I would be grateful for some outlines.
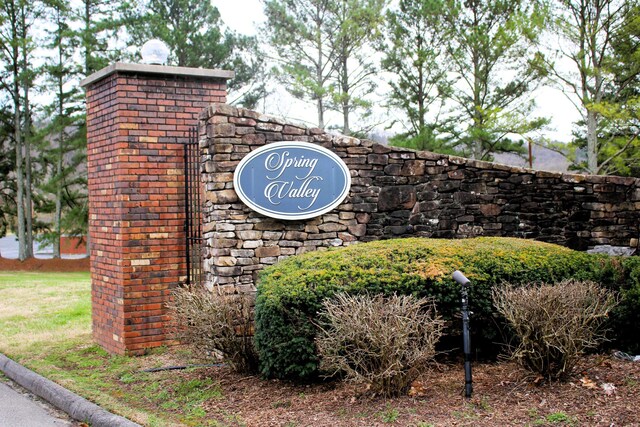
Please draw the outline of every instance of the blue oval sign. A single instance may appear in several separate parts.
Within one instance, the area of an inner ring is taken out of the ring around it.
[[[350,172],[346,164],[335,153],[314,144],[299,141],[285,142],[272,143],[254,150],[242,159],[234,174],[234,188],[240,199],[253,210],[270,217],[289,220],[296,220],[312,218],[330,211],[339,205],[349,193],[351,182]]]

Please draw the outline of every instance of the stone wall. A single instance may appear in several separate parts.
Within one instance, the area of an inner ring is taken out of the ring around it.
[[[307,128],[247,110],[215,103],[201,115],[201,147],[203,151],[203,178],[205,189],[204,228],[206,245],[204,265],[208,286],[220,285],[226,292],[252,291],[258,271],[286,257],[308,251],[388,238],[415,236],[445,238],[463,238],[479,236],[512,236],[546,241],[581,250],[603,244],[637,248],[640,234],[640,180],[632,178],[593,176],[542,172],[456,157],[384,146],[370,141],[328,134],[318,128]],[[352,188],[346,200],[332,212],[310,220],[286,221],[271,219],[252,211],[239,200],[233,188],[233,173],[238,163],[247,153],[270,142],[291,140],[306,141],[318,144],[333,151],[345,161],[351,171]]]

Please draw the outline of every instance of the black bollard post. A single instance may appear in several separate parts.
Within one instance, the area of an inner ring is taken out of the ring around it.
[[[471,351],[469,325],[468,291],[468,286],[470,285],[470,281],[461,272],[456,270],[453,274],[453,278],[457,283],[461,285],[463,330],[463,343],[464,359],[465,381],[465,397],[470,398],[473,390],[471,366]]]

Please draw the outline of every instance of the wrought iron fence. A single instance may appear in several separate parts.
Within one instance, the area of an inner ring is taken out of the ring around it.
[[[184,144],[185,198],[185,224],[186,248],[185,252],[186,260],[186,285],[190,286],[202,284],[203,277],[202,258],[202,208],[200,174],[200,157],[198,137],[198,128],[194,127],[189,131],[188,142]]]

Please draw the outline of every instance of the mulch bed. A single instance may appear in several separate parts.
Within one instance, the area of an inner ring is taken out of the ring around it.
[[[15,259],[0,258],[0,271],[23,271],[46,272],[76,272],[89,271],[89,258],[73,259],[44,259],[32,258],[22,261]]]
[[[528,376],[512,362],[474,364],[474,392],[471,399],[463,398],[464,374],[461,364],[436,365],[415,383],[408,396],[391,399],[385,399],[368,396],[362,386],[337,382],[309,385],[302,385],[235,374],[224,367],[207,369],[194,375],[218,379],[224,398],[210,400],[204,405],[208,415],[227,425],[245,425],[255,427],[278,426],[332,426],[487,426],[538,425],[595,426],[640,426],[640,363],[619,360],[609,356],[592,355],[584,358],[569,381],[564,383],[548,383]]]

